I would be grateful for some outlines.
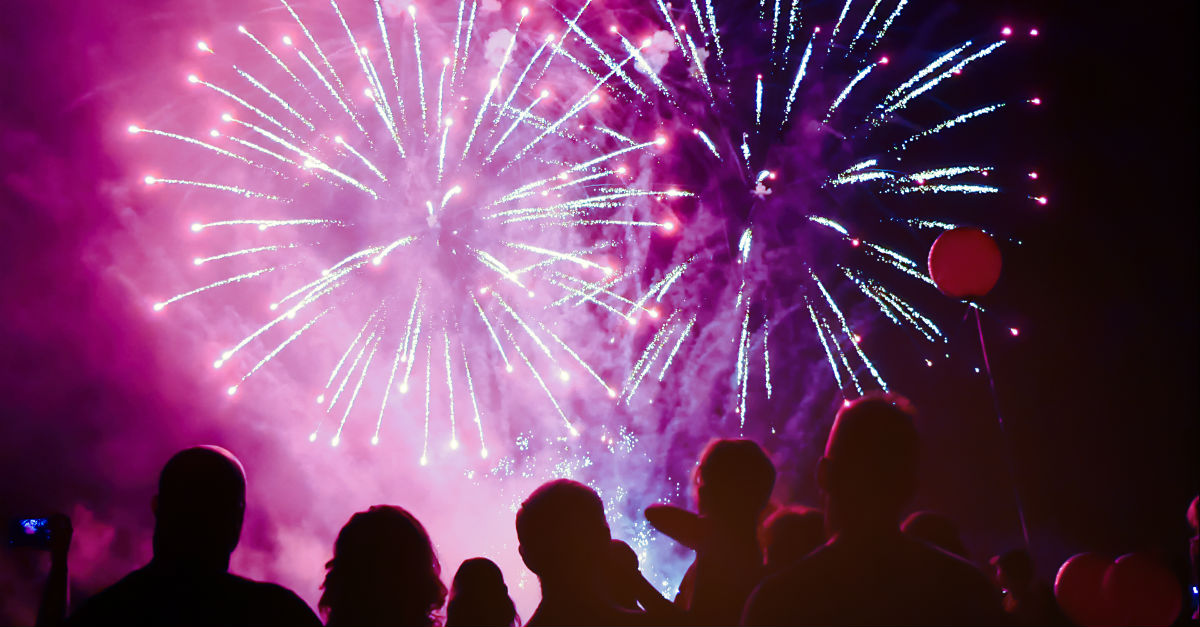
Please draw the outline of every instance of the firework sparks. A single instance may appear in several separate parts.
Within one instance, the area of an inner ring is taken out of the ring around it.
[[[917,261],[926,250],[912,247],[910,234],[950,222],[931,216],[911,216],[913,204],[900,197],[987,196],[1009,191],[995,182],[999,167],[957,160],[932,139],[1025,104],[1038,105],[1040,98],[1018,98],[927,116],[925,104],[944,93],[946,85],[1014,42],[1013,32],[983,43],[967,40],[925,56],[899,46],[891,57],[876,52],[883,43],[897,44],[892,26],[910,6],[909,0],[845,0],[830,8],[809,9],[797,3],[760,2],[757,28],[771,34],[741,60],[716,48],[715,34],[725,28],[700,2],[661,12],[682,33],[696,31],[716,53],[705,69],[703,49],[682,51],[686,61],[701,66],[691,74],[699,84],[691,93],[705,97],[716,115],[707,120],[690,119],[696,153],[710,155],[714,170],[736,164],[747,195],[732,204],[748,207],[744,216],[722,216],[729,252],[710,253],[710,257],[737,263],[725,286],[727,310],[692,329],[697,318],[684,312],[672,318],[671,328],[689,326],[669,352],[660,380],[679,351],[706,350],[714,342],[730,345],[732,411],[745,426],[749,397],[760,381],[766,401],[779,396],[771,380],[773,339],[784,318],[797,311],[807,312],[811,330],[826,356],[836,384],[847,399],[872,387],[888,389],[886,380],[862,345],[862,337],[855,329],[857,297],[874,306],[882,316],[932,345],[947,341],[941,326],[910,299],[914,289],[930,290],[932,282]],[[658,333],[648,338],[635,371],[659,357],[666,339]],[[881,239],[872,222],[907,225],[902,244]],[[796,221],[817,226],[812,239],[799,246]],[[780,264],[799,270],[785,280],[771,281]],[[1012,191],[1045,205],[1045,196]],[[915,279],[918,288],[900,287]],[[1036,173],[1017,177],[1037,181]],[[788,294],[781,294],[776,285],[786,285]]]
[[[422,433],[420,463],[429,464],[436,432],[443,431],[450,451],[470,441],[482,458],[488,456],[484,375],[523,369],[561,420],[558,428],[570,437],[579,435],[579,418],[569,415],[551,378],[565,386],[575,369],[613,398],[617,392],[558,328],[584,301],[627,320],[648,308],[623,294],[612,267],[608,259],[615,238],[627,243],[677,228],[665,203],[690,192],[635,184],[625,175],[627,158],[653,163],[667,142],[656,132],[645,138],[612,128],[604,121],[666,89],[638,47],[620,36],[620,53],[611,53],[581,26],[580,13],[566,18],[547,8],[535,21],[530,8],[484,16],[476,0],[391,12],[378,0],[367,11],[332,3],[323,10],[280,0],[299,36],[268,37],[251,25],[238,25],[227,42],[215,38],[198,46],[206,71],[187,75],[188,82],[222,107],[222,127],[202,134],[129,125],[130,134],[171,142],[204,167],[176,164],[179,175],[146,175],[146,186],[192,188],[227,197],[189,227],[204,236],[192,266],[227,268],[242,261],[251,267],[154,303],[158,312],[186,298],[252,280],[274,295],[269,308],[277,314],[221,352],[213,367],[244,368],[227,391],[231,395],[295,343],[315,334],[346,347],[316,396],[321,415],[309,440],[325,437],[336,447],[354,416],[365,411],[376,419],[370,442],[386,437],[389,417],[424,423],[403,431]],[[423,398],[405,404],[413,375],[424,378]],[[651,290],[661,296],[682,273],[679,269]],[[326,23],[341,26],[338,37],[327,36]],[[264,353],[263,343],[276,336],[284,338]],[[355,329],[339,340],[338,324]]]

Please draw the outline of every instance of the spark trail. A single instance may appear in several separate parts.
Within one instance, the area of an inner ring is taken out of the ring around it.
[[[666,149],[663,137],[623,130],[622,121],[648,114],[647,94],[667,89],[656,76],[633,71],[645,58],[624,36],[606,39],[586,31],[580,12],[566,18],[549,7],[481,11],[478,0],[390,9],[388,3],[305,4],[280,1],[294,31],[276,40],[251,22],[229,28],[229,37],[196,45],[204,56],[187,77],[192,100],[217,109],[213,127],[194,132],[183,119],[159,128],[127,126],[136,141],[153,141],[170,150],[156,172],[143,178],[157,203],[180,203],[200,218],[189,224],[197,251],[188,257],[199,285],[153,303],[154,311],[171,311],[187,298],[213,299],[254,319],[261,293],[269,317],[221,349],[212,366],[235,371],[230,396],[256,381],[255,374],[290,356],[287,348],[309,341],[342,354],[313,392],[320,414],[308,439],[339,444],[361,414],[372,445],[390,436],[420,441],[421,465],[468,445],[486,459],[489,439],[507,436],[487,424],[499,398],[518,379],[541,414],[557,416],[528,426],[575,437],[588,425],[563,402],[568,394],[600,392],[616,398],[614,369],[595,364],[575,341],[607,316],[622,321],[644,309],[636,284],[615,281],[611,242],[637,247],[676,228],[668,203],[691,194],[674,186],[653,187],[626,173],[630,163],[652,168]],[[488,48],[489,32],[510,35],[500,59]],[[306,370],[326,361],[315,355],[290,363]],[[423,385],[423,398],[411,398],[410,385]],[[574,299],[586,294],[585,310]]]
[[[816,351],[826,355],[836,386],[847,399],[873,388],[888,390],[887,380],[870,356],[862,333],[872,321],[861,313],[873,308],[881,317],[912,332],[921,353],[943,352],[943,325],[920,304],[940,297],[920,263],[936,233],[922,233],[924,225],[951,225],[963,219],[930,209],[932,197],[980,198],[1000,194],[1044,205],[1044,196],[1018,189],[1005,169],[964,156],[961,128],[1040,104],[1037,98],[991,95],[982,103],[954,90],[956,80],[982,66],[998,64],[996,57],[1025,37],[997,24],[992,35],[973,38],[949,33],[941,50],[919,50],[904,41],[897,26],[921,3],[904,0],[847,0],[819,5],[760,2],[757,21],[745,15],[724,24],[698,1],[656,13],[661,25],[682,37],[697,33],[701,47],[680,52],[694,66],[688,93],[704,100],[709,116],[690,115],[687,144],[713,168],[740,183],[744,196],[724,204],[736,209],[715,217],[723,236],[713,237],[717,248],[682,252],[692,258],[702,256],[734,269],[719,279],[696,278],[706,264],[678,264],[684,284],[696,279],[725,298],[722,312],[708,315],[694,302],[664,300],[673,311],[673,328],[708,319],[674,340],[659,380],[674,364],[691,362],[690,350],[707,357],[712,345],[727,346],[729,411],[743,428],[749,413],[779,397],[780,348],[774,344],[782,325],[807,325]],[[634,373],[662,355],[665,336],[647,336]],[[731,42],[734,28],[746,28],[743,49],[718,51],[712,37],[720,31]],[[681,386],[668,378],[660,388],[634,387],[625,394],[665,395]],[[977,210],[971,221],[989,220]]]

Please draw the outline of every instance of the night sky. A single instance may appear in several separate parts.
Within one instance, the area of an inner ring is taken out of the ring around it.
[[[1006,248],[1005,273],[989,301],[987,340],[1008,441],[998,431],[985,378],[971,372],[978,339],[972,319],[946,325],[962,363],[925,370],[905,367],[882,346],[870,347],[894,385],[921,406],[929,480],[914,505],[944,511],[962,524],[969,548],[981,558],[1019,542],[1007,467],[1012,462],[1042,574],[1049,576],[1065,557],[1080,551],[1159,551],[1178,563],[1186,552],[1185,506],[1199,489],[1197,399],[1196,4],[1181,3],[1151,12],[1144,2],[1115,7],[1065,2],[947,2],[941,15],[948,23],[1038,25],[1042,40],[1004,68],[1015,91],[1043,97],[1043,111],[1024,117],[1012,136],[994,138],[1003,158],[1038,171],[1050,204],[1012,219],[1023,246]],[[85,594],[113,580],[105,559],[114,554],[116,575],[145,557],[153,477],[170,453],[193,442],[219,440],[238,419],[236,407],[209,402],[215,384],[161,345],[163,335],[112,265],[113,246],[128,245],[128,217],[113,209],[112,198],[127,197],[130,175],[120,155],[110,153],[115,102],[137,101],[137,82],[108,82],[112,67],[147,67],[139,55],[174,54],[170,37],[155,26],[174,23],[156,8],[56,1],[8,4],[0,29],[0,159],[0,233],[0,447],[0,517],[55,511],[73,512],[83,537],[104,537],[105,551],[77,544],[76,593]],[[264,478],[264,501],[287,485],[288,465],[307,463],[276,443],[270,429],[240,428],[233,445],[252,473]],[[44,568],[37,556],[5,550],[0,553],[0,623],[25,622]],[[288,547],[286,538],[274,537],[269,515],[251,512],[242,546],[257,547],[241,564],[249,572],[277,572],[251,563]],[[816,453],[808,450],[786,472],[789,494],[811,502],[816,496],[806,469]],[[302,516],[323,491],[301,484],[281,512]],[[398,480],[368,493],[362,498],[387,498],[403,482]],[[436,493],[418,498],[426,509],[437,509]],[[304,586],[319,573],[308,573],[285,583]],[[350,512],[323,513],[332,525]],[[187,9],[202,15],[212,2]],[[356,469],[375,463],[359,456]],[[317,542],[306,552],[328,551]]]

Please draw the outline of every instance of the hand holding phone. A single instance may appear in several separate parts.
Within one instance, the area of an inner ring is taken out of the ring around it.
[[[11,520],[9,527],[8,542],[10,546],[32,548],[42,550],[50,550],[52,531],[49,517],[24,517]]]
[[[11,520],[9,527],[8,542],[10,546],[19,547],[25,547],[41,550],[51,551],[55,558],[65,558],[68,551],[73,531],[70,519],[64,514],[54,514],[47,517],[24,517]]]

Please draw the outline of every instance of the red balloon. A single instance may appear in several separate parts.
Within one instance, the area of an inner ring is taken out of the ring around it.
[[[1101,585],[1114,610],[1115,623],[1122,625],[1166,626],[1173,624],[1182,607],[1182,594],[1179,580],[1160,560],[1146,553],[1132,553],[1120,557],[1108,569]]]
[[[1103,583],[1107,571],[1112,564],[1111,560],[1096,553],[1082,553],[1073,556],[1064,562],[1057,573],[1054,588],[1056,598],[1061,608],[1075,624],[1085,627],[1105,627],[1117,624],[1103,588]]]
[[[1000,250],[990,235],[976,228],[961,227],[943,232],[934,242],[928,255],[928,267],[930,276],[940,291],[949,296],[960,299],[978,298],[987,294],[999,280],[1002,264]]]

